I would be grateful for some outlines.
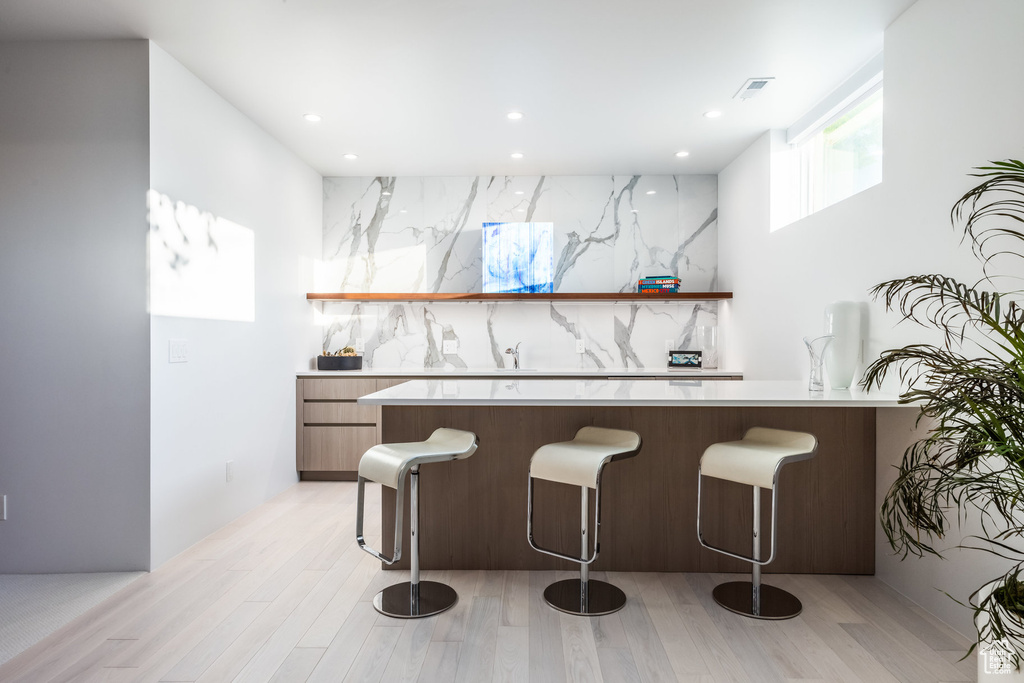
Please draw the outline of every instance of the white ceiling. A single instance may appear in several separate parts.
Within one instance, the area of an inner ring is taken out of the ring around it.
[[[883,31],[913,0],[368,0],[0,0],[0,39],[143,37],[154,41],[323,175],[628,174],[717,173],[767,128],[787,127],[883,47]],[[743,103],[732,98],[747,78],[768,76],[777,78],[760,97]],[[322,113],[323,122],[311,125],[301,118],[305,112]],[[704,119],[702,113],[715,107],[725,113],[719,120]],[[527,114],[519,123],[505,119],[512,108]],[[673,155],[684,148],[692,154],[684,160]],[[512,150],[524,152],[523,160],[510,160]],[[354,162],[342,158],[348,152],[360,155]]]

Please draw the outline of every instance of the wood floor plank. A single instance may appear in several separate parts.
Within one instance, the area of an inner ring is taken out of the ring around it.
[[[641,679],[631,652],[628,648],[598,648],[598,654],[602,675],[605,681],[619,683],[641,683]]]
[[[343,679],[356,660],[363,643],[374,625],[377,615],[370,602],[364,601],[355,601],[348,616],[309,677],[306,683],[336,683]]]
[[[907,648],[904,642],[895,640],[881,628],[872,623],[840,625],[899,680],[908,683],[924,683],[928,681],[966,681],[970,680],[939,656],[925,657]]]
[[[529,626],[508,626],[500,625],[498,629],[494,668],[491,683],[529,683]]]
[[[414,683],[419,677],[430,645],[433,632],[437,622],[436,618],[408,620],[403,626],[397,643],[385,670],[383,680],[393,683]]]
[[[481,574],[481,579],[477,589],[476,595],[483,597],[501,597],[503,593],[506,576],[506,572],[502,571],[483,571]]]
[[[633,578],[637,585],[641,598],[662,643],[677,678],[707,674],[709,670],[699,649],[691,636],[662,582],[659,574],[643,574],[633,573]]]
[[[328,602],[351,571],[351,567],[340,562],[326,572],[322,572],[322,578],[270,636],[235,679],[235,683],[256,683],[268,680],[271,674],[278,669],[321,613]]]
[[[705,574],[688,574],[686,577],[702,607],[727,644],[734,660],[742,666],[745,675],[749,680],[761,682],[780,681],[785,677],[754,635],[754,629],[762,627],[765,623],[738,615],[723,609],[715,603],[711,595],[714,586],[726,580],[734,580],[735,577]]]
[[[460,655],[456,679],[456,683],[477,683],[491,679],[494,668],[501,600],[497,597],[485,597],[475,596],[471,600],[465,635]]]
[[[225,651],[196,681],[200,683],[220,683],[231,680],[240,673],[249,661],[295,609],[319,581],[323,578],[324,572],[307,570],[301,574],[262,612],[253,621]]]
[[[474,570],[453,570],[451,576],[450,586],[457,592],[458,600],[455,606],[438,616],[438,621],[431,640],[438,641],[452,641],[461,642],[465,640],[466,634],[466,626],[470,613],[471,598],[476,595],[482,572]]]
[[[531,683],[554,683],[562,681],[564,677],[564,660],[559,614],[544,603],[542,595],[545,588],[555,580],[555,572],[530,572],[530,646],[529,650],[530,678]]]
[[[667,682],[675,679],[671,663],[661,640],[643,602],[641,594],[631,573],[621,573],[616,575],[616,583],[626,595],[626,604],[619,613],[635,664],[642,681],[646,683]]]
[[[508,571],[506,575],[504,590],[502,594],[501,617],[501,626],[512,627],[529,627],[530,601],[530,577],[528,572],[522,571]]]
[[[965,652],[970,645],[966,638],[946,625],[931,617],[915,603],[883,583],[870,577],[849,576],[843,577],[846,583],[855,589],[874,605],[881,607],[890,618],[919,639],[935,651],[961,650]]]
[[[801,619],[836,657],[840,659],[855,675],[855,680],[883,683],[894,683],[897,679],[875,658],[874,654],[855,639],[839,624],[820,617],[812,611],[801,615]]]
[[[349,617],[354,607],[370,582],[380,572],[379,562],[366,553],[358,552],[352,556],[355,562],[353,569],[342,585],[310,626],[298,644],[299,647],[313,647],[326,648],[330,646]]]
[[[184,682],[195,681],[251,624],[266,608],[268,603],[242,602],[234,612],[198,643],[175,665],[163,675],[159,677],[159,681],[174,682]]]
[[[566,614],[560,614],[564,663],[565,663],[565,680],[572,683],[603,683],[604,679],[602,674],[592,627],[588,622],[589,618]]]
[[[376,683],[382,680],[385,671],[402,631],[401,627],[391,626],[374,626],[365,639],[355,661],[343,680],[344,683]]]
[[[461,643],[444,641],[432,641],[428,647],[426,656],[417,683],[455,683],[460,655]]]
[[[305,681],[318,663],[324,652],[325,648],[295,648],[289,654],[270,680],[270,683],[294,683],[298,681]]]
[[[698,598],[683,574],[662,574],[660,578],[675,606],[685,627],[696,646],[709,672],[716,681],[723,683],[732,683],[749,680],[725,639]]]

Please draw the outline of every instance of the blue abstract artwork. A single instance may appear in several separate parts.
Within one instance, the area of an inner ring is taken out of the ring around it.
[[[485,222],[483,226],[483,292],[508,292],[537,293],[553,291],[553,223],[499,222]]]

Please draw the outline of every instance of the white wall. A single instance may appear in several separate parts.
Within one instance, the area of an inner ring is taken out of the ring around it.
[[[145,196],[149,171],[147,69],[147,44],[143,41],[94,42],[0,43],[0,293],[0,493],[8,496],[8,520],[0,523],[0,574],[146,570],[149,562],[149,320],[146,310]]]
[[[156,316],[152,317],[152,562],[154,567],[296,481],[294,389],[296,371],[305,369],[320,345],[305,292],[312,290],[313,261],[321,256],[322,179],[318,175],[158,47],[150,45],[152,188],[255,231],[256,283],[256,322],[232,322]],[[168,340],[183,339],[188,343],[189,363],[168,364]],[[234,482],[225,482],[225,462],[234,460]]]
[[[807,356],[799,338],[822,331],[822,310],[829,301],[844,299],[866,301],[872,284],[913,273],[941,272],[972,281],[981,273],[968,247],[960,246],[948,220],[951,206],[976,180],[967,176],[973,167],[992,160],[1024,156],[1024,128],[1020,124],[1024,90],[1011,86],[1021,81],[1024,47],[1018,36],[1024,21],[1024,4],[1016,0],[930,0],[915,4],[887,29],[885,40],[884,183],[778,231],[769,234],[769,157],[773,141],[767,133],[720,174],[720,265],[723,290],[733,290],[736,298],[720,312],[728,334],[725,365],[742,369],[748,379],[807,378]],[[977,554],[954,555],[951,562],[915,561],[898,562],[879,553],[877,575],[958,628],[969,632],[969,615],[934,588],[946,590],[961,600],[998,565]],[[934,338],[911,324],[893,328],[894,317],[871,305],[869,359],[885,348]],[[880,453],[879,485],[886,488],[893,475],[886,463],[898,461],[899,452]],[[882,421],[879,429],[897,429],[895,425]]]

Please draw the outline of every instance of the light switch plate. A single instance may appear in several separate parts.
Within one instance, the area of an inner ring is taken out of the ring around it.
[[[169,342],[169,363],[184,363],[188,362],[188,345],[187,340],[179,339],[171,339]]]
[[[354,349],[357,353],[362,354],[365,350],[365,343],[364,339],[360,337],[355,339]]]
[[[452,354],[456,354],[458,351],[458,340],[443,340],[443,354],[447,355]]]

